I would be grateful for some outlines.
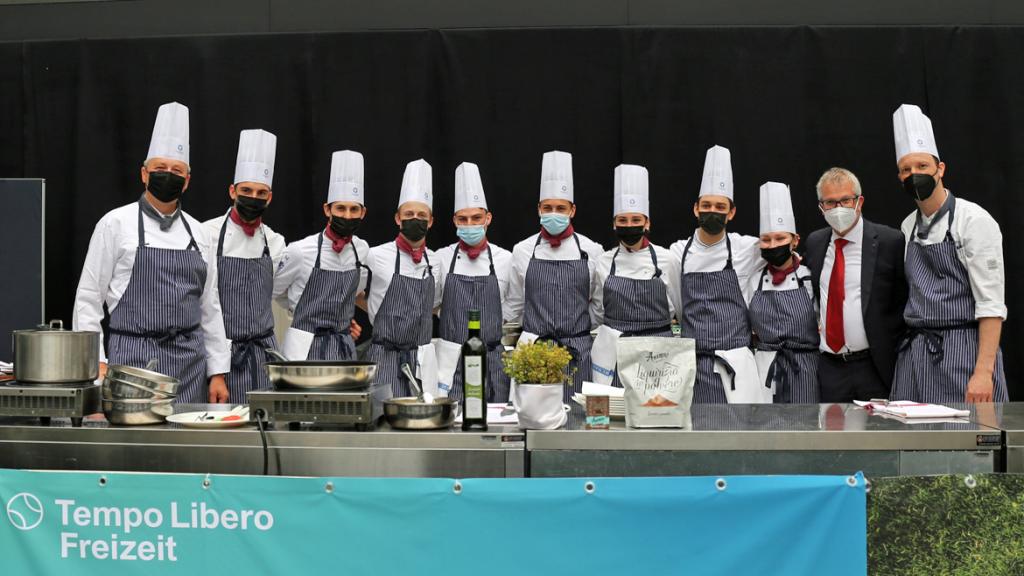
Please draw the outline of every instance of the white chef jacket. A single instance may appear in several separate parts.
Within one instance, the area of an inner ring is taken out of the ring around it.
[[[728,233],[732,251],[733,268],[737,275],[741,291],[745,300],[749,301],[750,277],[766,265],[760,254],[760,241],[758,237],[746,236],[735,233]],[[704,244],[695,231],[695,238],[686,257],[684,273],[720,271],[724,269],[728,256],[728,252],[725,238],[712,245]],[[688,238],[677,241],[671,245],[670,251],[677,262],[681,262]],[[681,292],[681,284],[674,292],[673,296],[676,309],[682,311]]]
[[[779,285],[775,285],[772,281],[772,276],[770,272],[766,272],[762,279],[762,273],[766,266],[763,266],[750,277],[745,295],[748,305],[759,285],[763,291],[783,291],[795,289],[799,287],[798,278],[804,279],[804,288],[816,310],[817,308],[814,297],[810,270],[805,266],[801,264],[794,272],[789,273],[786,277]]]
[[[870,346],[866,333],[863,314],[861,285],[862,275],[864,220],[861,216],[852,229],[841,237],[832,229],[819,280],[819,317],[820,337],[819,350],[828,353],[852,353],[867,350]],[[836,252],[835,240],[843,238],[849,241],[843,248],[844,266],[844,295],[843,308],[844,346],[838,351],[834,351],[826,344],[826,333],[830,283]]]
[[[326,233],[322,231],[289,244],[285,250],[284,255],[277,267],[274,280],[273,297],[283,307],[293,314],[302,296],[316,261],[318,238]],[[369,255],[368,243],[357,236],[353,236],[351,241],[340,253],[334,251],[332,241],[324,235],[321,251],[320,269],[334,271],[349,271],[356,267],[355,255],[357,250],[361,264],[366,265]],[[360,268],[360,277],[357,293],[365,288],[367,277],[367,268]]]
[[[975,311],[976,318],[997,317],[1005,320],[1008,310],[1005,304],[1005,278],[1001,231],[998,224],[986,210],[975,203],[956,197],[951,235],[956,245],[956,252],[959,260],[966,268],[970,281],[972,293],[976,302]],[[925,245],[942,242],[948,229],[948,214],[944,214],[931,228],[926,239],[919,239],[913,231],[918,211],[913,211],[903,222],[901,228],[907,242],[913,241]],[[934,216],[922,218],[926,226]]]
[[[275,270],[283,257],[286,245],[285,238],[265,224],[257,228],[253,236],[247,236],[240,226],[233,221],[229,221],[226,228],[223,246],[223,256],[249,259],[262,257],[264,246],[264,236]],[[216,254],[220,231],[222,225],[228,216],[224,215],[202,223],[207,229],[208,236],[213,244],[213,253]]]
[[[543,237],[537,245],[538,232],[516,244],[513,249],[512,268],[506,305],[506,320],[521,323],[525,302],[525,277],[532,254],[540,260],[575,260],[581,257],[574,238],[569,237],[562,241],[559,247],[555,248]],[[577,232],[580,248],[588,254],[588,265],[590,272],[590,299],[592,300],[596,291],[602,287],[596,280],[596,264],[604,250],[602,246]],[[592,329],[599,324],[591,312]],[[534,255],[535,244],[537,249]]]
[[[598,258],[595,273],[597,289],[593,294],[591,301],[591,315],[599,325],[604,322],[604,314],[603,287],[610,273],[613,256],[615,255],[616,276],[634,279],[651,279],[655,272],[649,249],[645,247],[633,252],[622,245],[616,257],[616,247],[605,252]],[[661,272],[660,280],[665,283],[670,317],[676,316],[676,307],[672,295],[678,293],[680,276],[679,261],[673,257],[668,249],[652,244]]]
[[[456,242],[435,252],[446,275],[449,270],[453,257],[456,258],[454,273],[469,276],[487,276],[490,272],[490,261],[486,250],[479,255],[475,260],[469,258],[465,252],[458,247],[460,243]],[[502,303],[503,320],[509,321],[506,302],[512,266],[512,253],[501,247],[489,242],[491,253],[494,260],[494,268]]]
[[[391,283],[394,272],[395,258],[398,251],[396,241],[392,241],[374,247],[369,250],[367,262],[372,271],[373,276],[367,300],[367,313],[372,325],[379,308]],[[400,256],[399,272],[403,276],[419,279],[427,276],[428,258],[435,281],[434,298],[433,305],[435,309],[440,306],[443,293],[444,281],[447,269],[443,266],[439,257],[432,250],[426,249],[425,256],[418,264],[413,262],[412,257],[408,254],[403,252]]]
[[[133,269],[138,245],[138,203],[134,202],[110,211],[99,220],[91,238],[76,295],[73,313],[73,329],[101,332],[101,321],[103,317],[103,303],[113,313],[129,283]],[[183,212],[167,231],[162,231],[158,222],[153,218],[143,214],[146,245],[154,248],[185,249],[191,241],[181,218],[187,219],[193,236],[207,267],[206,281],[201,299],[202,327],[207,355],[207,376],[230,373],[230,346],[226,338],[221,313],[216,272],[216,248],[206,229],[198,220]],[[101,342],[100,361],[106,362],[106,355]]]

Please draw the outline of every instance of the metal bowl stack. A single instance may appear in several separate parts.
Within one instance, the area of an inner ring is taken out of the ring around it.
[[[102,409],[108,421],[113,424],[132,425],[163,423],[168,415],[173,414],[173,404],[176,399],[181,382],[175,378],[151,370],[122,365],[109,365],[102,386]]]

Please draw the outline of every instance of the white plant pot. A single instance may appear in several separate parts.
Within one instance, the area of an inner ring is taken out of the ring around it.
[[[567,420],[567,411],[563,402],[564,384],[540,384],[516,383],[512,396],[513,405],[517,413],[520,428],[540,430],[556,429],[564,425]]]

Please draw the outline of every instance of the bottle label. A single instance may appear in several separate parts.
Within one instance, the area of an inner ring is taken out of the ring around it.
[[[483,357],[479,356],[464,356],[464,377],[463,382],[464,386],[465,404],[466,413],[463,418],[474,419],[484,419],[483,402],[484,391],[483,388]]]

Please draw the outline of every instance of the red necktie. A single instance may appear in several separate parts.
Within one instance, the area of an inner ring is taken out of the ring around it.
[[[845,260],[843,252],[844,246],[850,242],[846,239],[838,238],[835,242],[835,256],[830,278],[826,316],[826,344],[837,354],[845,344],[843,305],[845,297]]]

